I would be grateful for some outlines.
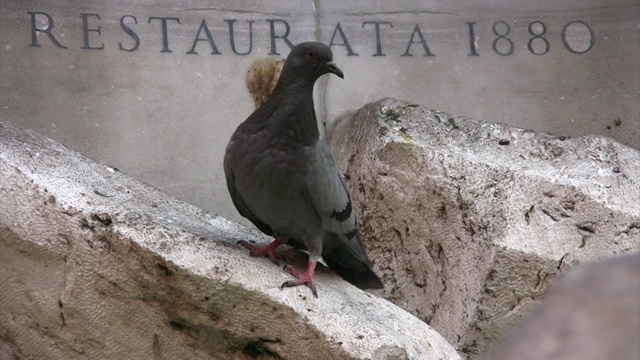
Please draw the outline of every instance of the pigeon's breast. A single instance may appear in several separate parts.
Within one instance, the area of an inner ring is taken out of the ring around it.
[[[302,146],[289,147],[283,142],[267,142],[258,135],[252,135],[250,141],[240,141],[247,146],[243,149],[234,149],[235,154],[232,165],[234,169],[236,187],[251,210],[259,219],[269,225],[275,233],[297,238],[307,238],[321,234],[323,232],[320,219],[310,207],[303,195],[306,184],[308,162],[307,158],[309,149]]]

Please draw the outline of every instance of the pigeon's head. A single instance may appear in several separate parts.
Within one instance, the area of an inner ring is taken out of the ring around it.
[[[285,62],[282,73],[288,76],[295,74],[297,78],[301,77],[314,82],[321,76],[328,73],[332,73],[344,79],[343,73],[332,60],[332,53],[329,47],[322,43],[316,42],[303,42],[293,47]]]

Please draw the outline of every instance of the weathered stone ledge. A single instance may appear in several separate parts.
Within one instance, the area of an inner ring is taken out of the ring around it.
[[[267,259],[249,257],[246,251],[235,245],[238,240],[268,240],[242,226],[179,201],[150,186],[128,177],[114,169],[94,162],[35,132],[21,129],[7,122],[0,122],[0,297],[0,353],[2,357],[50,359],[246,359],[260,354],[285,359],[459,359],[452,346],[426,324],[387,301],[355,288],[330,271],[319,271],[317,275],[319,298],[315,300],[305,287],[280,290],[278,286],[290,276]]]

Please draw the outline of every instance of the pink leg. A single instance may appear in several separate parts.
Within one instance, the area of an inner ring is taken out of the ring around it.
[[[286,243],[287,239],[282,237],[276,237],[271,243],[265,246],[257,246],[245,241],[240,241],[237,243],[250,250],[250,256],[263,256],[267,257],[276,264],[278,264],[276,258],[276,249],[282,244]]]
[[[317,293],[314,278],[314,270],[316,265],[316,261],[310,260],[308,263],[307,271],[303,274],[290,265],[287,265],[283,268],[286,270],[297,279],[284,282],[281,286],[281,288],[302,285],[304,284],[310,288],[314,296],[317,298]]]

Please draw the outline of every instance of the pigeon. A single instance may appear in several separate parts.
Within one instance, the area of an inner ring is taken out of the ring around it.
[[[318,77],[330,73],[344,79],[343,73],[333,61],[331,49],[320,42],[303,42],[293,47],[285,62],[273,92],[234,132],[226,148],[223,164],[227,186],[234,205],[240,214],[249,220],[262,232],[275,238],[270,244],[260,247],[244,241],[240,243],[254,255],[268,257],[276,263],[276,248],[285,243],[295,248],[308,251],[309,257],[306,272],[302,273],[289,264],[284,267],[295,279],[283,283],[280,288],[305,285],[318,297],[313,272],[321,257],[331,269],[359,288],[382,288],[382,283],[373,271],[360,239],[357,221],[345,180],[330,152],[328,145],[320,136],[313,101],[313,87]]]

